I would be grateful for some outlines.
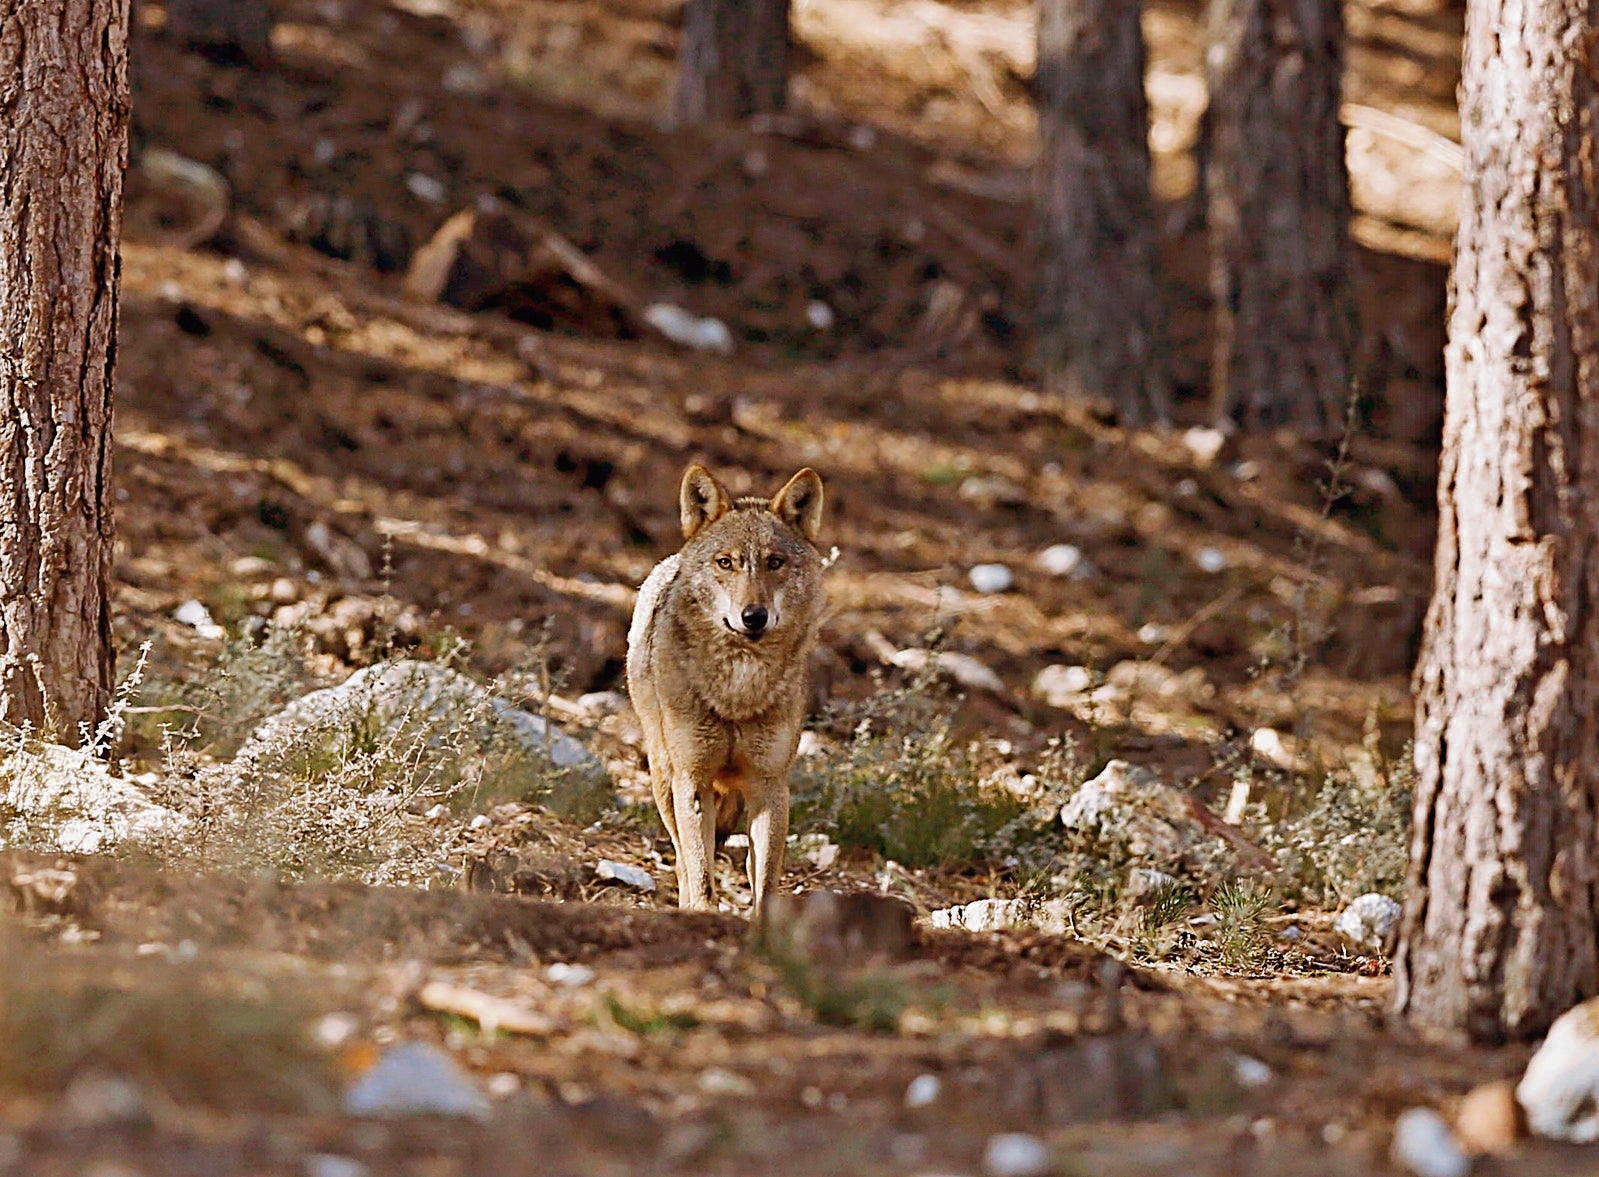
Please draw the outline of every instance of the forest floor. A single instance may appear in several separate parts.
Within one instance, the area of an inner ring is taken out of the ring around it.
[[[886,692],[952,725],[943,750],[992,782],[1038,775],[1065,738],[1079,779],[1123,757],[1215,808],[1248,800],[1248,835],[1267,841],[1341,790],[1400,789],[1410,715],[1408,678],[1429,586],[1445,271],[1459,178],[1453,94],[1460,18],[1420,0],[1354,4],[1347,97],[1363,332],[1358,430],[1325,442],[1183,433],[1206,419],[1205,257],[1191,202],[1203,32],[1196,5],[1156,2],[1148,13],[1153,134],[1181,397],[1179,430],[1130,434],[1028,385],[1026,312],[1031,6],[1018,2],[812,0],[798,5],[797,118],[755,129],[665,130],[679,7],[664,0],[282,0],[269,67],[218,63],[169,43],[156,2],[135,11],[135,160],[163,148],[214,168],[233,192],[226,221],[194,242],[141,167],[130,178],[118,391],[116,620],[124,671],[151,647],[118,756],[123,771],[173,795],[277,702],[404,648],[488,680],[537,681],[545,708],[620,688],[631,589],[677,542],[676,482],[689,460],[706,461],[739,493],[763,492],[808,463],[827,479],[830,615],[817,668],[818,697],[865,715]],[[0,986],[0,1170],[35,1173],[979,1172],[992,1133],[1036,1133],[1057,1173],[1352,1174],[1384,1171],[1394,1115],[1413,1103],[1450,1109],[1477,1082],[1516,1074],[1526,1053],[1428,1045],[1386,1026],[1387,964],[1330,931],[1367,853],[1306,853],[1315,877],[1276,876],[1262,941],[1230,966],[1195,947],[1197,897],[1168,927],[1106,919],[1092,935],[920,929],[905,958],[813,984],[750,942],[730,867],[722,915],[675,913],[665,836],[636,805],[575,814],[504,798],[401,821],[410,852],[439,865],[431,886],[380,886],[287,843],[274,869],[206,869],[148,852],[67,856],[8,851],[0,865],[21,916]],[[732,356],[678,350],[584,304],[460,311],[407,298],[398,269],[447,217],[486,195],[552,226],[638,302],[672,301],[730,326]],[[903,863],[841,835],[838,858],[791,856],[790,886],[897,893],[924,913],[977,899],[1041,893],[1020,857]],[[340,1115],[335,1094],[390,1043],[439,1043],[494,1099],[486,1120]],[[537,1015],[528,1033],[491,1032],[424,995],[433,981],[507,999]],[[933,642],[998,676],[950,695],[892,656]],[[642,765],[622,721],[593,736],[625,798],[638,800]],[[306,644],[285,668],[248,655],[258,617],[290,623]],[[1580,1172],[1586,1155],[1530,1145],[1480,1172]],[[1051,700],[1034,679],[1051,665],[1082,667],[1102,690]],[[600,857],[649,869],[662,885],[644,895],[596,878]],[[1013,570],[1009,592],[978,593],[966,574],[980,562]],[[1078,549],[1077,575],[1044,571],[1038,554],[1062,543]],[[187,685],[204,680],[236,712],[210,716]],[[1398,846],[1403,828],[1323,832]],[[195,600],[230,636],[193,624]],[[855,747],[836,720],[823,749]]]

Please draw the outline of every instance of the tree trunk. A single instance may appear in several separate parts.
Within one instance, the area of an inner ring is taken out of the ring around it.
[[[789,0],[689,0],[685,8],[678,82],[674,100],[674,116],[680,124],[739,121],[755,114],[781,111],[786,105],[790,47]]]
[[[109,487],[110,431],[119,281],[119,246],[129,107],[127,60],[128,0],[0,0],[0,162],[0,470],[0,718],[70,742],[102,718],[114,682],[107,578],[112,551]]]
[[[1599,852],[1594,816],[1599,790],[1599,362],[1599,181],[1591,160],[1599,122],[1599,91],[1586,54],[1599,33],[1590,4],[1576,0],[1469,0],[1461,104],[1468,183],[1452,275],[1436,582],[1416,684],[1418,789],[1407,900],[1396,963],[1396,1011],[1416,1024],[1487,1041],[1535,1035],[1573,1003],[1599,990]]]
[[[229,64],[263,63],[271,59],[270,34],[272,15],[269,0],[166,0],[167,32],[180,43],[199,50],[215,60]]]
[[[1129,425],[1167,419],[1170,409],[1169,380],[1164,351],[1164,316],[1156,269],[1158,241],[1149,185],[1150,164],[1140,5],[1109,0],[1039,0],[1036,90],[1041,143],[1038,179],[1037,364],[1048,387],[1067,396],[1105,404]]]
[[[1210,140],[1206,171],[1212,290],[1216,317],[1211,380],[1215,413],[1251,430],[1288,427],[1324,435],[1337,428],[1349,390],[1356,317],[1348,279],[1349,201],[1344,132],[1339,118],[1343,32],[1341,0],[1211,0],[1208,64]]]

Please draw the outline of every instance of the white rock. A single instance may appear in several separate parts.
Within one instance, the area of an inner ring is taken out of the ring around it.
[[[986,899],[931,912],[930,921],[935,928],[957,928],[977,932],[997,931],[1012,928],[1035,928],[1055,934],[1064,934],[1070,929],[1071,903],[1067,900]]]
[[[1196,426],[1186,430],[1182,436],[1183,443],[1199,466],[1208,467],[1214,464],[1226,443],[1227,436],[1221,429]]]
[[[1228,566],[1228,561],[1225,555],[1218,549],[1210,547],[1199,549],[1194,558],[1195,564],[1202,572],[1209,574],[1216,574],[1225,570]]]
[[[419,172],[410,172],[405,179],[406,187],[415,197],[427,203],[440,204],[448,198],[448,190],[445,184],[438,179]]]
[[[1470,1167],[1470,1161],[1457,1143],[1447,1123],[1438,1113],[1429,1108],[1413,1107],[1402,1113],[1396,1121],[1390,1156],[1395,1164],[1421,1177],[1466,1177]]]
[[[1568,1142],[1587,1143],[1599,1140],[1599,999],[1592,999],[1567,1011],[1553,1023],[1545,1039],[1530,1061],[1515,1093],[1526,1115],[1528,1127],[1535,1134]]]
[[[647,892],[653,892],[656,887],[655,880],[649,872],[634,866],[602,858],[597,864],[596,873],[600,879],[617,881],[631,887]]]
[[[366,1165],[355,1159],[333,1154],[312,1154],[305,1157],[304,1166],[306,1177],[365,1177],[370,1171]]]
[[[1167,641],[1170,632],[1167,626],[1151,622],[1141,626],[1136,635],[1139,641],[1146,645],[1158,645]]]
[[[834,326],[836,319],[835,313],[830,305],[820,300],[812,300],[806,306],[806,319],[810,326],[819,331],[825,331],[830,329]]]
[[[1059,820],[1069,829],[1124,841],[1135,855],[1173,862],[1203,837],[1193,820],[1191,805],[1187,796],[1164,784],[1153,771],[1121,760],[1111,760],[1096,778],[1084,783],[1062,808]]]
[[[1014,586],[1014,575],[1006,565],[998,563],[986,563],[973,566],[968,573],[969,580],[976,591],[985,594],[993,594],[1004,593]]]
[[[316,747],[334,758],[347,752],[356,737],[391,737],[406,728],[438,727],[440,743],[469,723],[484,744],[509,735],[529,750],[543,752],[556,767],[578,767],[603,772],[603,766],[583,744],[562,732],[543,717],[519,709],[458,672],[439,663],[397,659],[361,669],[337,686],[309,693],[259,724],[234,758],[243,764],[271,756],[275,749]]]
[[[937,1101],[942,1089],[942,1082],[938,1076],[925,1072],[913,1079],[907,1087],[904,1094],[904,1106],[910,1109],[926,1107]]]
[[[8,811],[8,819],[0,827],[0,845],[72,853],[94,854],[126,842],[152,842],[180,832],[190,824],[183,815],[155,803],[133,782],[113,774],[108,765],[88,751],[26,740],[15,745],[0,760],[0,811]]]
[[[505,1099],[517,1093],[522,1087],[520,1076],[512,1072],[497,1072],[489,1077],[485,1083],[491,1097],[498,1099]]]
[[[1047,547],[1036,555],[1034,562],[1039,569],[1051,575],[1079,580],[1091,579],[1096,573],[1079,548],[1072,544],[1060,543]]]
[[[596,974],[593,969],[583,965],[563,962],[554,962],[545,969],[546,980],[553,984],[569,988],[579,988],[587,985],[594,980]]]
[[[825,833],[808,833],[789,840],[799,855],[818,869],[828,869],[836,863],[839,853],[839,847],[831,841]]]
[[[493,823],[492,818],[484,814],[477,814],[468,822],[468,828],[474,831],[480,831],[489,828]]]
[[[486,1119],[490,1113],[489,1101],[443,1050],[425,1043],[409,1042],[390,1047],[346,1092],[343,1103],[346,1114],[367,1117],[398,1117],[414,1115],[436,1115]]]
[[[713,1067],[701,1073],[698,1082],[700,1089],[708,1094],[742,1096],[754,1096],[757,1091],[755,1084],[747,1077],[721,1068]]]
[[[70,1122],[87,1127],[104,1128],[114,1125],[138,1123],[149,1120],[150,1112],[142,1093],[132,1081],[120,1075],[96,1071],[85,1071],[74,1078],[66,1090],[63,1100],[63,1111]]]
[[[643,316],[646,321],[669,340],[693,349],[731,356],[734,348],[731,332],[725,323],[713,317],[702,317],[672,303],[654,303],[645,309]]]
[[[1004,694],[1004,684],[995,672],[973,656],[954,651],[941,651],[936,654],[921,648],[907,648],[895,651],[887,657],[888,663],[898,668],[913,671],[923,670],[932,661],[938,671],[968,689],[989,691]]]
[[[988,1177],[1041,1177],[1051,1169],[1048,1149],[1040,1139],[1028,1133],[1001,1133],[989,1137],[984,1149],[983,1166]]]
[[[1234,1076],[1240,1086],[1251,1089],[1257,1089],[1265,1087],[1271,1083],[1274,1074],[1270,1066],[1261,1060],[1248,1055],[1234,1055],[1231,1060]]]
[[[317,1020],[313,1027],[313,1036],[319,1045],[329,1050],[337,1049],[350,1040],[359,1028],[358,1020],[352,1014],[337,1012],[325,1014]]]
[[[1402,913],[1402,906],[1390,897],[1376,893],[1366,893],[1353,900],[1335,919],[1334,929],[1357,944],[1381,952]]]
[[[1068,710],[1080,703],[1083,696],[1093,687],[1093,674],[1087,667],[1056,664],[1044,667],[1035,677],[1031,687],[1031,694],[1050,706]]]
[[[225,639],[227,634],[224,628],[216,624],[205,605],[196,599],[191,599],[184,602],[174,610],[172,616],[174,620],[193,629],[202,638],[218,640]]]
[[[1301,758],[1295,753],[1288,738],[1272,728],[1264,727],[1255,730],[1250,737],[1251,750],[1262,759],[1273,765],[1286,771],[1299,771],[1303,767]]]

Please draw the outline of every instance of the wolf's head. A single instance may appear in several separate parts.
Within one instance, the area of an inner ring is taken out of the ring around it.
[[[823,487],[819,476],[809,468],[801,470],[770,499],[755,497],[734,499],[716,478],[698,464],[686,471],[680,489],[680,514],[686,541],[680,557],[680,573],[697,603],[714,622],[739,639],[752,643],[787,635],[798,637],[815,624],[822,602],[821,577],[823,562],[815,544],[823,513]]]

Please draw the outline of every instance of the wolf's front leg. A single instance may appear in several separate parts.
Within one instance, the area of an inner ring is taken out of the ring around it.
[[[779,889],[785,852],[789,820],[789,789],[785,778],[762,782],[751,791],[749,802],[749,834],[750,842],[749,875],[753,896],[753,914],[759,918],[763,898]]]
[[[714,851],[716,810],[714,797],[710,784],[697,782],[691,773],[677,773],[673,781],[673,798],[677,831],[677,848],[678,905],[683,910],[715,910],[712,855]]]

